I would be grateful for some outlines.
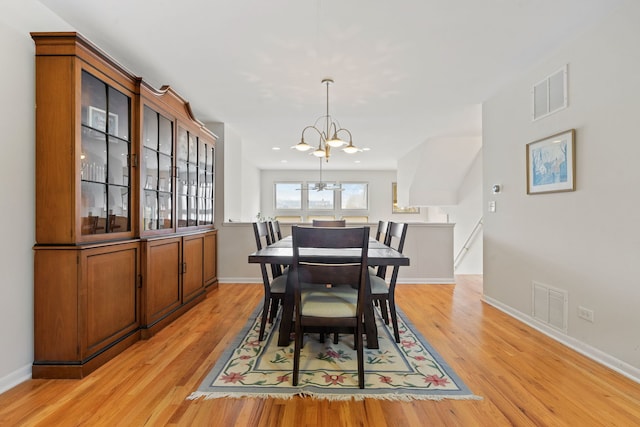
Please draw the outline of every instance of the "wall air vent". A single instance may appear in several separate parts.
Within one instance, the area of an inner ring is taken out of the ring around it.
[[[567,85],[567,64],[560,69],[534,85],[532,89],[532,120],[534,121],[547,116],[555,112],[566,108],[568,104]]]
[[[563,332],[567,333],[568,295],[568,291],[555,288],[536,282],[532,282],[532,296],[533,300],[532,305],[533,317],[537,320]]]

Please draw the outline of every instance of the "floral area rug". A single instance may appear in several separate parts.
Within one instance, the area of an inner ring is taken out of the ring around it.
[[[358,389],[356,352],[353,348],[353,335],[341,334],[338,345],[333,344],[333,336],[327,336],[325,343],[320,343],[318,333],[305,336],[300,365],[299,384],[295,387],[291,385],[294,346],[292,341],[288,347],[277,346],[279,321],[267,326],[264,341],[258,341],[260,306],[252,315],[248,323],[236,339],[220,358],[196,391],[191,394],[187,399],[237,397],[288,398],[297,395],[336,400],[361,399],[370,398],[407,401],[417,399],[481,399],[472,394],[463,382],[406,319],[402,313],[398,313],[401,342],[397,344],[394,339],[392,326],[384,323],[376,310],[376,323],[378,327],[379,349],[365,349],[365,389]]]

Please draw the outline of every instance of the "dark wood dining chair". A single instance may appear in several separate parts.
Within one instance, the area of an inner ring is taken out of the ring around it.
[[[271,244],[283,239],[282,238],[282,234],[279,221],[278,220],[268,221],[269,231],[271,239]],[[274,277],[278,276],[287,272],[288,265],[271,264],[272,269],[272,273]]]
[[[389,221],[385,221],[379,220],[375,236],[376,240],[382,243],[386,243]],[[382,277],[384,277],[386,272],[386,266],[381,266],[375,267],[369,266],[370,274],[374,276],[379,274]],[[388,319],[388,315],[386,311],[386,307],[381,307],[383,316]],[[374,301],[376,305],[380,305],[378,301]]]
[[[394,331],[394,336],[396,343],[400,342],[395,301],[395,290],[397,278],[399,270],[399,266],[394,266],[389,282],[386,281],[386,268],[379,267],[376,275],[370,274],[371,292],[371,297],[373,301],[379,304],[383,319],[387,325],[389,322],[389,317],[387,313],[387,306],[391,316],[391,320]],[[385,244],[393,248],[402,253],[407,232],[408,224],[391,222],[388,229]]]
[[[315,227],[346,227],[346,220],[342,219],[343,220],[318,220],[314,219],[313,221],[312,219],[312,226]]]
[[[375,239],[383,243],[386,241],[387,232],[389,223],[388,221],[384,221],[380,220],[379,222],[378,220],[378,226],[376,232]]]
[[[318,228],[293,226],[292,230],[293,250],[293,263],[289,274],[293,276],[295,300],[295,331],[294,362],[292,384],[297,386],[300,367],[300,353],[304,343],[304,331],[314,332],[328,330],[342,330],[354,333],[354,346],[357,353],[358,383],[360,388],[364,388],[364,356],[363,352],[364,310],[367,299],[367,271],[369,227],[339,228]],[[309,255],[317,248],[330,248],[334,249],[357,248],[356,260],[350,250],[350,258],[344,259],[333,256],[322,257]]]
[[[282,239],[282,234],[279,221],[278,220],[274,220],[269,222],[269,227],[271,238],[272,243],[278,241]]]
[[[272,274],[270,279],[267,269],[267,265],[261,263],[260,266],[263,280],[264,290],[264,300],[259,333],[259,340],[263,340],[267,321],[273,323],[277,310],[285,295],[287,276],[286,274],[278,274],[280,266],[271,269]],[[267,222],[254,222],[253,227],[256,243],[257,251],[272,243]]]

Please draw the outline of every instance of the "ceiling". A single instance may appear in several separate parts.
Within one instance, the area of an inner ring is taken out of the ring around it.
[[[299,141],[301,130],[325,113],[326,91],[320,80],[331,76],[336,82],[330,87],[330,114],[352,133],[354,146],[371,149],[356,154],[334,153],[325,169],[394,170],[397,159],[428,139],[447,137],[481,137],[481,104],[510,79],[547,55],[558,42],[575,37],[615,7],[621,0],[341,0],[39,0],[49,9],[135,74],[156,87],[168,84],[190,102],[193,111],[202,122],[224,122],[242,139],[244,156],[261,169],[304,169],[317,167],[317,159],[289,148]]]

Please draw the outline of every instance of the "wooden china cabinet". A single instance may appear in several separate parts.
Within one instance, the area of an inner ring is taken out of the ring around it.
[[[81,378],[141,338],[147,338],[205,297],[206,291],[216,287],[216,231],[214,227],[215,136],[194,117],[187,102],[168,87],[155,90],[125,69],[76,32],[59,33],[32,33],[36,48],[36,244],[34,248],[34,378]]]
[[[140,165],[141,175],[140,208],[142,245],[142,267],[144,273],[142,335],[147,338],[203,298],[207,287],[217,284],[215,263],[204,262],[216,258],[216,230],[208,230],[213,226],[215,136],[194,118],[188,103],[169,87],[156,90],[142,82],[140,90],[142,124]]]

